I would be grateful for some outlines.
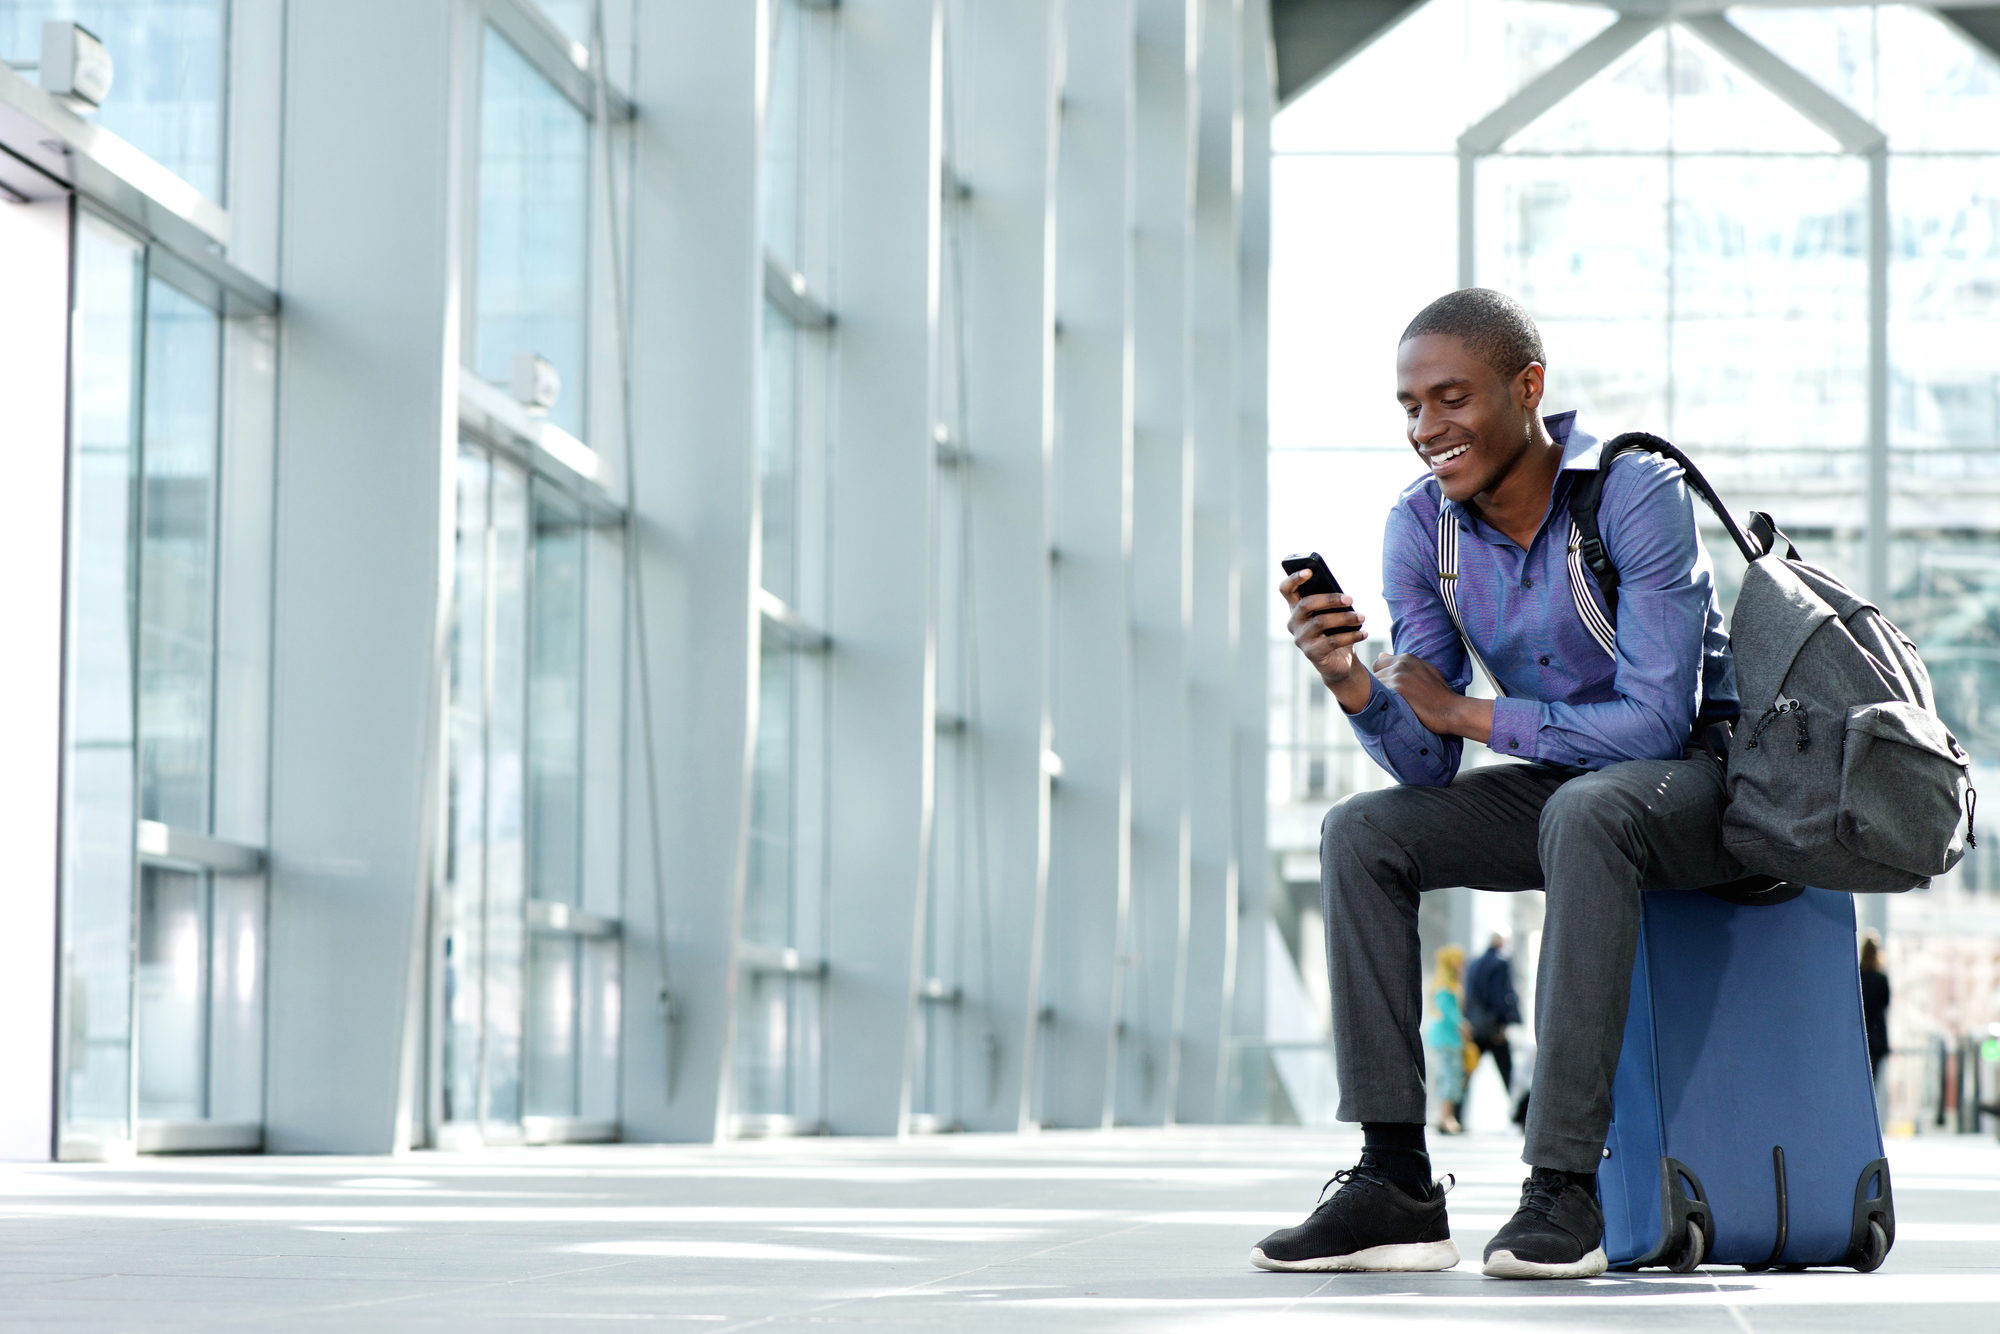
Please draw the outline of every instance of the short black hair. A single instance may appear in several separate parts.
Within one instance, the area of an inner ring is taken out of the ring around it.
[[[1463,288],[1438,298],[1423,309],[1404,330],[1400,343],[1422,335],[1449,335],[1462,339],[1468,351],[1488,363],[1505,379],[1511,379],[1532,362],[1547,365],[1542,341],[1534,321],[1517,301],[1503,293],[1483,288]]]

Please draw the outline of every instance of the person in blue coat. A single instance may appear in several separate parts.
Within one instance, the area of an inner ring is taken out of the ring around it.
[[[1491,1055],[1504,1086],[1512,1094],[1512,1053],[1506,1030],[1508,1026],[1522,1022],[1511,962],[1503,953],[1508,940],[1498,931],[1490,937],[1488,949],[1470,964],[1465,980],[1465,1017],[1469,1027],[1469,1037],[1483,1057]]]

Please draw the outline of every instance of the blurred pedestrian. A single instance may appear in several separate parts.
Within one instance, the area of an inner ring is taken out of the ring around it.
[[[1432,1098],[1438,1109],[1437,1127],[1445,1135],[1463,1132],[1458,1114],[1466,1083],[1464,1048],[1467,1027],[1463,1017],[1460,993],[1464,949],[1453,944],[1438,948],[1428,1002],[1436,1014],[1425,1033]]]
[[[1471,1077],[1480,1059],[1490,1054],[1511,1102],[1512,1086],[1512,1051],[1506,1029],[1522,1021],[1511,962],[1503,953],[1508,941],[1504,933],[1496,932],[1490,936],[1488,949],[1468,967],[1465,980],[1465,1015],[1469,1028],[1469,1038],[1476,1050],[1466,1088],[1469,1095]]]
[[[1879,936],[1872,929],[1863,934],[1859,963],[1864,1024],[1879,1119],[1886,1121],[1887,1091],[1883,1073],[1886,1058],[1890,1049],[1886,1017],[1891,995],[1889,980],[1882,968]]]

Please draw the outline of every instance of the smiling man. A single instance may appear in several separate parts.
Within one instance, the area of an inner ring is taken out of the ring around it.
[[[1546,361],[1537,328],[1517,302],[1497,292],[1467,288],[1434,301],[1404,330],[1397,358],[1397,394],[1408,416],[1408,438],[1427,474],[1398,496],[1385,529],[1384,580],[1395,649],[1364,666],[1357,648],[1368,636],[1347,595],[1298,598],[1302,574],[1279,585],[1292,607],[1289,629],[1373,756],[1400,784],[1344,798],[1323,822],[1322,878],[1342,1119],[1363,1124],[1361,1160],[1302,1224],[1270,1235],[1251,1254],[1263,1269],[1428,1271],[1459,1261],[1426,1149],[1418,904],[1421,892],[1450,886],[1547,891],[1535,1010],[1538,1051],[1523,1157],[1531,1169],[1517,1211],[1486,1247],[1483,1272],[1494,1277],[1587,1278],[1607,1268],[1594,1180],[1609,1126],[1611,1084],[1622,1042],[1644,889],[1698,889],[1744,873],[1720,844],[1723,768],[1694,738],[1695,720],[1735,716],[1735,676],[1711,573],[1679,465],[1642,450],[1621,454],[1605,475],[1597,523],[1620,580],[1615,636],[1596,637],[1583,616],[1605,613],[1600,592],[1574,558],[1569,495],[1599,467],[1601,442],[1570,412],[1543,417]],[[1458,771],[1467,739],[1517,762]],[[1489,672],[1499,698],[1467,697],[1476,662]]]

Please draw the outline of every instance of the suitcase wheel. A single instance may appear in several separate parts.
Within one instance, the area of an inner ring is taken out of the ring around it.
[[[1700,1265],[1706,1254],[1706,1241],[1700,1224],[1691,1218],[1687,1224],[1684,1246],[1667,1265],[1671,1272],[1680,1273],[1692,1272]]]
[[[1868,1234],[1861,1254],[1849,1262],[1857,1272],[1867,1273],[1872,1272],[1882,1264],[1890,1247],[1888,1236],[1880,1223],[1871,1218],[1868,1223]]]

